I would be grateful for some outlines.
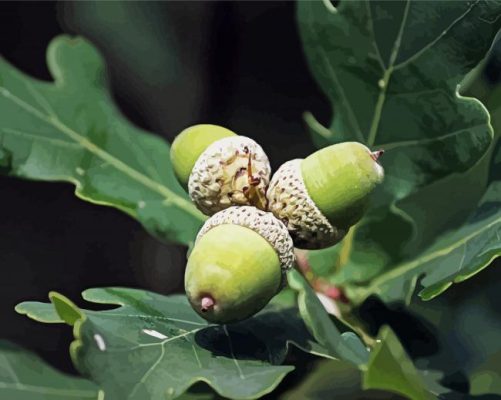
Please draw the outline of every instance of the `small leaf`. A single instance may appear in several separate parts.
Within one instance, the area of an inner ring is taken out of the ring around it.
[[[34,301],[27,301],[18,304],[15,308],[16,312],[22,315],[25,315],[29,318],[39,322],[46,323],[61,323],[65,322],[59,315],[55,309],[52,303],[42,303]]]
[[[66,297],[56,292],[49,292],[49,298],[54,308],[61,320],[72,326],[80,319],[84,318],[84,316],[77,306]]]
[[[237,399],[256,398],[273,390],[294,367],[290,365],[283,365],[289,346],[293,345],[305,351],[330,358],[326,349],[314,341],[294,309],[288,309],[271,305],[251,319],[231,325],[211,325],[197,315],[192,309],[184,295],[164,296],[145,291],[121,288],[87,289],[82,296],[89,302],[119,306],[113,309],[104,311],[94,311],[79,309],[62,296],[51,296],[63,318],[73,322],[75,339],[70,348],[72,358],[78,370],[100,385],[105,392],[107,399],[166,399],[178,397],[199,380],[205,382],[222,396]],[[55,322],[53,316],[48,317],[47,304],[29,302],[20,304],[16,309],[34,319]],[[75,315],[81,315],[80,319],[74,320]]]
[[[104,393],[91,382],[87,380],[63,374],[46,364],[37,356],[11,343],[4,341],[0,341],[0,398],[16,400],[58,400],[63,399],[68,400],[72,399],[79,400],[104,400]]]
[[[293,269],[288,274],[289,285],[295,290],[299,292],[298,301],[299,308],[301,315],[310,331],[318,342],[327,348],[330,354],[334,357],[351,362],[355,365],[361,366],[367,362],[368,358],[368,351],[359,337],[352,332],[347,332],[341,333],[333,322],[314,292],[299,272]]]
[[[187,244],[192,241],[205,218],[189,200],[175,178],[170,163],[168,144],[159,138],[135,127],[122,116],[113,103],[107,87],[103,62],[97,51],[85,39],[62,36],[52,40],[47,52],[48,67],[54,78],[54,82],[41,82],[25,75],[0,58],[0,172],[23,178],[50,181],[65,181],[76,185],[75,193],[78,197],[96,204],[113,206],[136,218],[151,232],[164,240],[173,240]]]
[[[398,393],[408,397],[412,400],[437,400],[439,393],[449,391],[441,386],[433,378],[433,374],[426,380],[422,372],[417,370],[403,348],[395,334],[389,327],[384,327],[381,331],[376,345],[372,352],[368,365],[363,377],[363,385],[364,389],[382,389]]]

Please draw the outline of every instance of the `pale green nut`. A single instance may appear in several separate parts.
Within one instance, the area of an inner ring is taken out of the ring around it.
[[[269,183],[271,169],[268,158],[261,147],[253,140],[244,136],[240,136],[225,128],[217,125],[201,124],[186,129],[177,136],[172,144],[171,151],[171,159],[175,174],[182,185],[187,189],[191,199],[202,212],[209,216],[233,205],[251,205],[261,209],[266,209],[266,189]]]
[[[189,257],[185,274],[185,290],[191,305],[196,312],[208,321],[216,323],[228,323],[243,320],[260,311],[283,286],[286,270],[291,268],[294,260],[293,243],[284,224],[271,214],[249,206],[228,208],[216,214],[207,221],[200,231],[193,249]]]
[[[267,195],[270,211],[287,225],[296,247],[311,249],[318,249],[333,245],[341,240],[352,226],[361,219],[369,204],[370,195],[383,180],[384,170],[377,160],[383,151],[373,152],[364,145],[356,142],[346,142],[329,146],[314,153],[304,159],[296,159],[283,164],[274,175],[270,183]]]
[[[174,171],[177,178],[182,185],[187,188],[190,174],[197,160],[210,144],[225,137],[238,136],[234,132],[221,126],[206,124],[199,124],[187,128],[177,135],[171,146],[170,155]]]

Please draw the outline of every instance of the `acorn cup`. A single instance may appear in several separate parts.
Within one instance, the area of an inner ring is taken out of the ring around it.
[[[370,195],[378,184],[382,182],[385,173],[378,161],[383,151],[372,152],[363,144],[355,142],[344,142],[324,148],[303,159],[291,160],[282,165],[274,174],[267,191],[268,209],[287,226],[296,247],[307,249],[320,249],[334,245],[344,237],[352,225],[361,219],[369,203]]]
[[[185,276],[185,290],[193,309],[206,320],[217,323],[227,323],[243,320],[260,311],[283,286],[285,281],[285,272],[292,267],[294,261],[293,242],[284,224],[270,213],[250,206],[229,207],[208,219],[198,234],[195,244],[189,256]]]
[[[170,155],[176,177],[187,190],[192,200],[199,210],[208,216],[234,205],[250,205],[265,210],[267,205],[266,190],[269,183],[271,171],[269,160],[261,147],[253,140],[244,136],[239,136],[222,126],[202,124],[190,127],[181,132],[172,143]]]

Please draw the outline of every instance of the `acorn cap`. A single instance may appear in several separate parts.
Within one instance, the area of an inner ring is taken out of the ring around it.
[[[252,139],[242,136],[230,136],[216,141],[209,145],[196,161],[189,177],[188,186],[189,195],[198,208],[207,215],[211,215],[233,205],[252,205],[262,209],[266,209],[266,188],[270,180],[271,169],[268,158],[261,147]]]
[[[263,211],[251,206],[234,206],[221,211],[217,213],[207,220],[199,232],[196,241],[200,240],[208,231],[217,226],[225,224],[233,224],[249,228],[267,240],[276,251],[280,261],[282,271],[284,272],[292,267],[294,262],[294,244],[285,225],[271,213]],[[245,246],[245,242],[241,245]]]
[[[307,249],[317,249],[332,246],[341,240],[346,234],[348,229],[341,229],[333,226],[316,205],[309,195],[303,180],[301,169],[302,159],[295,159],[285,163],[277,170],[272,178],[267,192],[268,208],[276,217],[282,220],[287,227],[296,247]]]

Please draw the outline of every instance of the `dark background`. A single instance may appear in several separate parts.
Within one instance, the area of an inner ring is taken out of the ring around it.
[[[309,74],[295,25],[293,2],[190,2],[104,3],[0,2],[0,54],[19,69],[40,79],[51,80],[45,61],[45,49],[53,37],[64,32],[86,36],[101,50],[108,64],[112,91],[120,108],[134,123],[171,141],[178,132],[190,125],[203,122],[220,124],[257,140],[269,155],[273,168],[290,159],[307,155],[313,148],[302,120],[302,112],[312,109],[327,121],[330,108]],[[45,301],[50,290],[57,290],[73,299],[79,299],[82,289],[99,286],[131,286],[166,293],[182,289],[186,248],[162,244],[148,235],[137,222],[115,209],[92,205],[75,198],[71,184],[24,181],[1,176],[0,181],[1,194],[0,221],[3,233],[0,248],[1,282],[0,317],[1,337],[12,340],[36,351],[53,364],[69,371],[73,370],[66,352],[72,333],[62,325],[42,326],[14,313],[14,307],[18,302],[31,299]]]

